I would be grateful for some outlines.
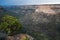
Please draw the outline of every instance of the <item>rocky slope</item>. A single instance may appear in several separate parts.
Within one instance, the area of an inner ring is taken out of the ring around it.
[[[59,23],[60,25],[60,4],[52,4],[50,5],[29,5],[15,6],[4,6],[3,8],[5,9],[4,12],[0,11],[1,15],[3,15],[7,14],[8,13],[10,15],[16,16],[22,23],[24,28],[25,28],[27,34],[29,34],[34,37],[37,38],[38,36],[39,32],[40,33],[44,33],[53,39],[53,40],[59,40],[59,37],[60,33],[59,35],[60,31],[59,33],[60,27]],[[38,33],[37,35],[32,34],[34,33]],[[39,38],[35,40],[41,40]],[[36,35],[37,37],[35,37]],[[4,14],[4,13],[5,13],[6,14]],[[40,36],[39,35],[39,37],[40,37]],[[55,38],[56,38],[57,39],[55,39]]]

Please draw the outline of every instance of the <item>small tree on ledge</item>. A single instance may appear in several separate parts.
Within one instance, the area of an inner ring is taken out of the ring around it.
[[[17,18],[14,17],[9,15],[4,15],[6,16],[2,17],[2,21],[0,25],[0,30],[6,31],[5,32],[9,35],[13,35],[17,33],[21,30],[22,26],[22,25]]]

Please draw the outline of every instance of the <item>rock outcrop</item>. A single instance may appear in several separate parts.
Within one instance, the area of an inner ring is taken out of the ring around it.
[[[18,34],[14,36],[9,36],[5,37],[8,39],[5,40],[34,40],[34,38],[26,34]]]

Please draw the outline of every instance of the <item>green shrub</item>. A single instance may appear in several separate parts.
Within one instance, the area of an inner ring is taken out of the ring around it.
[[[15,17],[8,15],[4,15],[6,16],[2,17],[2,21],[0,25],[0,30],[6,31],[5,32],[9,35],[13,35],[17,33],[19,32],[17,31],[20,31],[22,27],[21,21],[20,23],[19,20]]]

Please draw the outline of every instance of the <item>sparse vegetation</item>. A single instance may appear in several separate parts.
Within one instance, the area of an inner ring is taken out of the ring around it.
[[[14,35],[14,34],[17,34],[19,30],[20,31],[20,33],[25,33],[30,35],[35,38],[34,40],[60,40],[60,12],[59,11],[60,11],[59,7],[58,9],[56,9],[57,6],[59,6],[58,4],[56,7],[55,7],[55,5],[52,5],[53,6],[53,8],[51,8],[50,7],[47,9],[48,13],[45,12],[45,11],[44,12],[42,11],[42,12],[39,11],[39,12],[35,12],[37,8],[35,8],[35,6],[11,6],[11,7],[9,7],[8,8],[6,7],[6,9],[8,9],[8,12],[2,12],[0,14],[2,14],[0,15],[0,19],[2,17],[2,20],[0,21],[0,30],[5,31],[8,35]],[[52,11],[54,11],[54,14],[51,12],[51,14],[49,14],[50,11],[48,11],[48,9],[51,9]],[[24,28],[22,28],[21,22],[18,21],[22,21],[22,23]],[[8,13],[9,15],[5,15],[6,14]],[[3,18],[2,15],[5,15]],[[28,39],[25,39],[25,40],[28,40]],[[11,17],[10,15],[12,15]],[[14,18],[13,16],[15,16]],[[15,17],[17,17],[16,19]],[[13,10],[11,11],[11,10]],[[17,18],[19,18],[17,19]],[[16,27],[18,27],[16,28]],[[12,29],[10,30],[10,29]],[[42,6],[42,5],[41,5]],[[47,5],[46,6],[47,6]],[[51,6],[51,5],[50,5]],[[37,6],[38,7],[38,6]],[[55,8],[54,7],[55,7]],[[39,8],[38,9],[39,9]],[[43,9],[43,8],[42,8]],[[45,10],[45,9],[44,9]],[[51,14],[52,14],[52,15]],[[19,19],[19,20],[18,19]]]

